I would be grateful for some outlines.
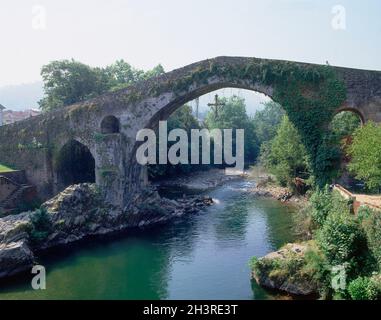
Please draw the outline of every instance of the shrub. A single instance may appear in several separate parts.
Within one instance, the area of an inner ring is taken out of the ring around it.
[[[262,147],[262,151],[261,160],[264,166],[273,174],[274,174],[281,186],[294,187],[294,178],[301,176],[306,174],[309,168],[308,157],[307,152],[301,140],[300,134],[296,128],[292,123],[287,116],[284,116],[282,121],[273,140]]]
[[[359,211],[359,218],[365,233],[369,249],[372,253],[378,264],[378,268],[381,269],[381,212],[376,211],[371,209],[367,207],[361,207]]]
[[[332,209],[333,208],[332,199],[332,192],[330,191],[328,186],[327,186],[322,190],[318,190],[311,195],[310,202],[312,205],[312,212],[311,214],[313,222],[319,227],[323,226],[324,223],[329,213]]]
[[[52,222],[50,218],[49,214],[45,208],[41,208],[39,209],[38,209],[32,214],[31,219],[31,226],[29,230],[29,234],[30,240],[33,244],[38,244],[45,240],[48,237],[52,230]]]
[[[357,179],[364,181],[368,189],[373,190],[379,190],[381,187],[381,154],[380,150],[381,132],[381,127],[372,122],[370,122],[355,131],[352,145],[349,148],[349,154],[352,158],[349,167],[350,171],[355,174]]]
[[[348,290],[350,297],[354,300],[373,300],[377,299],[378,293],[377,287],[371,279],[366,277],[358,277],[358,278],[349,283]]]
[[[312,211],[311,215],[313,221],[319,228],[323,226],[329,214],[334,212],[339,213],[351,214],[351,207],[352,203],[347,200],[343,199],[339,193],[330,191],[328,184],[322,190],[318,190],[311,195],[310,202],[312,205]]]
[[[312,205],[308,205],[308,206],[303,207],[295,212],[293,216],[294,226],[293,225],[294,232],[300,240],[311,240],[312,236],[312,234],[315,224],[312,219],[311,214],[312,209],[313,211]]]
[[[291,251],[286,246],[282,248],[285,252],[284,253],[283,258],[267,258],[257,259],[256,257],[252,258],[249,264],[252,270],[258,278],[268,277],[270,280],[276,283],[283,283],[287,279],[291,281],[299,282],[305,280],[309,282],[311,278],[310,274],[303,271],[305,264],[304,256]]]
[[[324,298],[328,297],[331,293],[331,267],[326,257],[318,247],[314,241],[310,241],[309,244],[308,249],[305,254],[305,265],[303,269],[304,273],[310,274],[318,289],[321,297]]]
[[[381,297],[381,274],[373,274],[373,276],[371,278],[372,285],[373,287],[377,292],[377,299],[380,299]]]
[[[319,231],[317,235],[317,243],[327,258],[331,265],[339,265],[348,262],[353,265],[354,262],[357,262],[362,255],[367,252],[366,241],[364,234],[358,222],[354,217],[344,213],[333,212],[329,214],[323,226]]]
[[[258,258],[254,256],[254,257],[251,258],[249,262],[249,265],[250,269],[254,271],[255,270],[259,260]]]

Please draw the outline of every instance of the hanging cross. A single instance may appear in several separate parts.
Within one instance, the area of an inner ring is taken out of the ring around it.
[[[225,103],[219,101],[219,97],[217,93],[215,96],[215,103],[209,103],[208,106],[212,108],[214,107],[215,117],[216,119],[218,116],[218,112],[219,108],[225,106]]]

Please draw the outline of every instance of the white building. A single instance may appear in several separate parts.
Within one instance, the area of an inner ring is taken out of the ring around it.
[[[3,110],[6,108],[0,104],[0,126],[4,125],[3,124]]]

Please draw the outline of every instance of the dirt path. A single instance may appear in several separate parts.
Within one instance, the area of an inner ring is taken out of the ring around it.
[[[336,190],[345,198],[352,198],[356,201],[354,202],[355,208],[355,212],[357,211],[358,207],[362,205],[366,205],[377,210],[381,210],[381,195],[372,195],[358,194],[352,193],[340,185],[335,185],[334,188]]]

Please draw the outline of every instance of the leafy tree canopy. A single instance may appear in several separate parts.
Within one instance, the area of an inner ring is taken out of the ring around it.
[[[344,137],[353,135],[353,134],[357,128],[361,126],[361,121],[359,117],[355,114],[353,112],[346,111],[342,112],[341,112],[334,117],[331,123],[331,129],[333,134],[339,139],[344,138]]]
[[[234,96],[227,98],[223,98],[221,99],[224,104],[219,110],[217,115],[214,110],[210,110],[207,114],[205,121],[205,123],[208,129],[245,129],[245,159],[250,160],[254,160],[258,154],[258,144],[254,129],[254,123],[247,114],[246,111],[245,99],[234,95]]]
[[[185,105],[178,109],[169,117],[168,122],[168,131],[175,129],[182,129],[188,132],[188,136],[189,142],[188,146],[189,162],[190,164],[191,147],[190,138],[192,129],[201,129],[201,127],[197,120],[193,115],[191,106]],[[174,165],[170,164],[164,165],[156,164],[158,165],[149,165],[149,174],[150,178],[154,180],[178,174],[187,173],[197,170],[207,169],[209,166],[198,165],[182,164]],[[168,142],[168,150],[172,145],[176,142]]]
[[[285,112],[279,104],[273,101],[268,102],[264,103],[264,109],[255,113],[253,120],[256,136],[258,140],[259,144],[272,140],[276,136],[277,130],[285,114]]]
[[[268,170],[275,175],[280,184],[284,186],[288,185],[291,186],[293,178],[305,173],[308,169],[307,153],[305,148],[301,141],[300,135],[287,116],[284,116],[282,121],[277,131],[275,138],[269,143],[264,145],[261,151],[261,161]]]
[[[349,148],[349,154],[352,159],[349,165],[349,170],[354,173],[357,179],[363,180],[368,188],[372,190],[376,190],[381,188],[381,148],[380,144],[381,138],[381,126],[380,126],[370,121],[369,123],[355,131],[352,144]]]
[[[44,84],[45,95],[39,103],[40,107],[43,111],[50,111],[81,101],[92,98],[96,96],[111,90],[116,90],[127,86],[139,81],[164,73],[163,67],[160,64],[153,69],[146,72],[142,70],[136,69],[123,60],[118,60],[113,64],[104,68],[92,67],[72,59],[73,60],[66,60],[54,61],[42,67],[41,74]]]

